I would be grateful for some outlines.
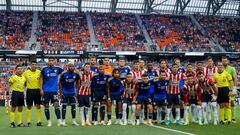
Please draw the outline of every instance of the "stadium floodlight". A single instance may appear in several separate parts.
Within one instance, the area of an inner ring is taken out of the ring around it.
[[[116,55],[136,55],[136,52],[130,51],[118,51],[117,50]]]
[[[37,54],[37,51],[29,50],[19,50],[14,53],[16,54]]]
[[[187,52],[186,51],[185,56],[204,56],[204,52]]]

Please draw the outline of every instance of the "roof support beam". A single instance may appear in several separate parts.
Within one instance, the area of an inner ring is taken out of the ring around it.
[[[238,13],[237,15],[240,16],[240,3],[239,1]]]
[[[46,11],[46,1],[48,0],[42,0],[43,4],[43,11]]]
[[[116,12],[116,8],[117,6],[118,0],[111,0],[110,10],[113,14],[114,13]]]
[[[6,0],[6,10],[9,11],[11,10],[12,3],[11,0]]]
[[[221,8],[225,3],[227,0],[210,0],[208,1],[207,10],[207,15],[216,15],[216,14]],[[212,13],[210,13],[210,11],[212,8]]]
[[[78,0],[78,12],[81,12],[82,10],[82,0]]]
[[[183,14],[183,12],[187,6],[189,4],[191,0],[177,0],[176,3],[176,14],[177,14],[180,13],[178,14]],[[180,12],[178,11],[179,9],[180,6]]]

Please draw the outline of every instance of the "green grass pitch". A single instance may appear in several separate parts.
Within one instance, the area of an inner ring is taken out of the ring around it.
[[[13,129],[9,128],[9,115],[5,114],[5,108],[0,106],[0,135],[57,135],[75,135],[73,134],[80,135],[185,135],[182,133],[171,131],[172,129],[197,135],[234,135],[240,135],[240,124],[238,123],[230,126],[226,125],[221,125],[215,126],[211,124],[204,126],[200,126],[196,124],[192,124],[187,126],[182,126],[172,125],[168,126],[156,125],[156,127],[151,127],[146,125],[134,126],[129,125],[127,126],[114,125],[110,126],[106,126],[98,125],[100,126],[83,127],[79,126],[77,127],[71,126],[71,120],[70,107],[68,107],[67,115],[67,119],[68,127],[57,127],[57,121],[54,112],[53,108],[51,108],[51,119],[53,123],[53,127],[46,127],[46,120],[43,110],[42,113],[42,121],[44,125],[43,127],[37,127],[35,120],[35,109],[32,110],[32,127],[25,127],[17,128]],[[79,108],[77,114],[77,119],[78,123],[80,122],[79,113]],[[240,112],[239,113],[240,106],[237,109],[237,116],[239,116]],[[23,121],[25,121],[25,111],[24,109],[23,117]],[[169,129],[169,130],[158,128],[160,126]]]

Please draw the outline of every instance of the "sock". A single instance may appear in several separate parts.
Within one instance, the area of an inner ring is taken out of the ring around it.
[[[158,119],[158,120],[162,120],[162,108],[157,109],[157,113],[156,113],[156,119]],[[154,113],[154,112],[153,113]],[[154,115],[154,114],[153,114]]]
[[[28,109],[27,107],[26,112],[26,119],[27,123],[30,123],[31,121],[31,109]]]
[[[141,109],[140,114],[141,121],[142,120],[144,120],[144,109]]]
[[[80,107],[80,111],[81,121],[82,123],[85,122],[84,109],[84,107]]]
[[[104,103],[102,106],[101,104],[100,110],[101,116],[101,120],[103,120],[104,122],[105,116],[105,111],[106,113],[105,108],[106,108]]]
[[[10,114],[10,123],[13,123],[15,119],[15,113],[11,111]]]
[[[45,115],[47,120],[50,120],[50,116],[49,109],[47,108],[45,108]]]
[[[148,111],[146,107],[144,107],[144,120],[147,119]]]
[[[166,107],[163,107],[161,113],[161,120],[165,120],[166,111]]]
[[[37,123],[41,122],[41,109],[36,109],[36,115]]]
[[[127,116],[126,118],[128,121],[129,115],[129,105],[127,105],[126,116]]]
[[[123,120],[126,121],[127,119],[127,103],[123,103]]]
[[[202,105],[202,110],[204,122],[207,122],[207,103],[203,102]]]
[[[173,119],[176,119],[176,108],[172,108],[172,115]]]
[[[184,109],[184,116],[185,122],[187,122],[188,124],[189,118],[189,106],[185,106]]]
[[[192,120],[194,120],[195,122],[196,118],[195,120],[196,116],[196,108],[195,104],[191,104],[190,106],[191,108]]]
[[[89,110],[91,110],[87,107],[85,107],[85,110],[86,122],[90,122],[89,118],[90,118],[89,112],[90,114]]]
[[[60,111],[59,107],[56,107],[55,110],[55,114],[58,120],[61,119],[60,112]]]
[[[122,111],[119,111],[118,114],[118,118],[121,119],[122,119]]]
[[[138,121],[140,117],[140,113],[138,112],[136,112],[136,118]]]
[[[180,118],[183,119],[184,119],[184,108],[180,108]]]
[[[119,110],[118,112],[118,106],[116,105],[115,111],[116,119],[119,119],[119,113],[118,115]]]
[[[76,117],[76,105],[74,104],[75,105],[71,105],[71,109],[72,119],[75,119]]]
[[[66,113],[66,108],[67,106],[66,105],[62,105],[62,119],[65,119]]]
[[[170,119],[171,108],[167,108],[167,112],[166,117],[167,120],[171,120]]]
[[[93,109],[93,119],[91,120],[96,121],[97,121],[98,111],[98,106],[97,105],[93,105],[92,109],[93,107],[92,111]]]
[[[132,117],[131,117],[133,121],[135,119],[136,111],[136,105],[135,104],[131,106],[132,109],[131,114],[132,112]]]
[[[231,122],[232,118],[231,108],[226,108],[226,114],[228,122]]]
[[[236,117],[236,107],[234,105],[232,108],[231,106],[232,119],[235,119],[236,121],[235,115]]]
[[[212,102],[211,104],[214,118],[215,119],[213,120],[217,122],[219,118],[218,113],[218,107],[216,102]],[[208,115],[212,115],[210,114],[212,113],[208,114]]]
[[[219,113],[221,122],[222,121],[224,121],[224,108],[220,108]]]
[[[202,122],[202,115],[201,106],[199,105],[197,105],[197,112],[198,120],[201,124]]]
[[[153,112],[153,120],[156,121],[157,119],[157,112],[159,111],[154,109]]]
[[[21,124],[22,122],[22,112],[17,112],[17,117],[18,115],[17,121],[18,119],[18,124]]]
[[[180,108],[176,108],[176,120],[180,120]]]
[[[112,113],[110,112],[109,111],[107,115],[109,121],[110,119],[111,121],[111,117]]]
[[[212,120],[211,113],[212,110],[213,110],[212,105],[211,105],[212,103],[208,102],[208,104],[207,104],[207,114],[208,114],[208,121],[211,121]],[[213,102],[214,103],[214,102]],[[216,102],[215,102],[216,103]]]
[[[94,114],[95,116],[94,111],[94,106],[93,104],[91,109],[92,117],[92,121],[95,121]]]
[[[153,113],[151,112],[149,112],[148,115],[149,120],[151,120],[153,116]]]

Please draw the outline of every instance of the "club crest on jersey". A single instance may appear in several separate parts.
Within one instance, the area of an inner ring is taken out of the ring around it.
[[[74,75],[73,78],[74,79],[77,77]]]
[[[54,71],[55,72],[57,72],[56,68]]]

